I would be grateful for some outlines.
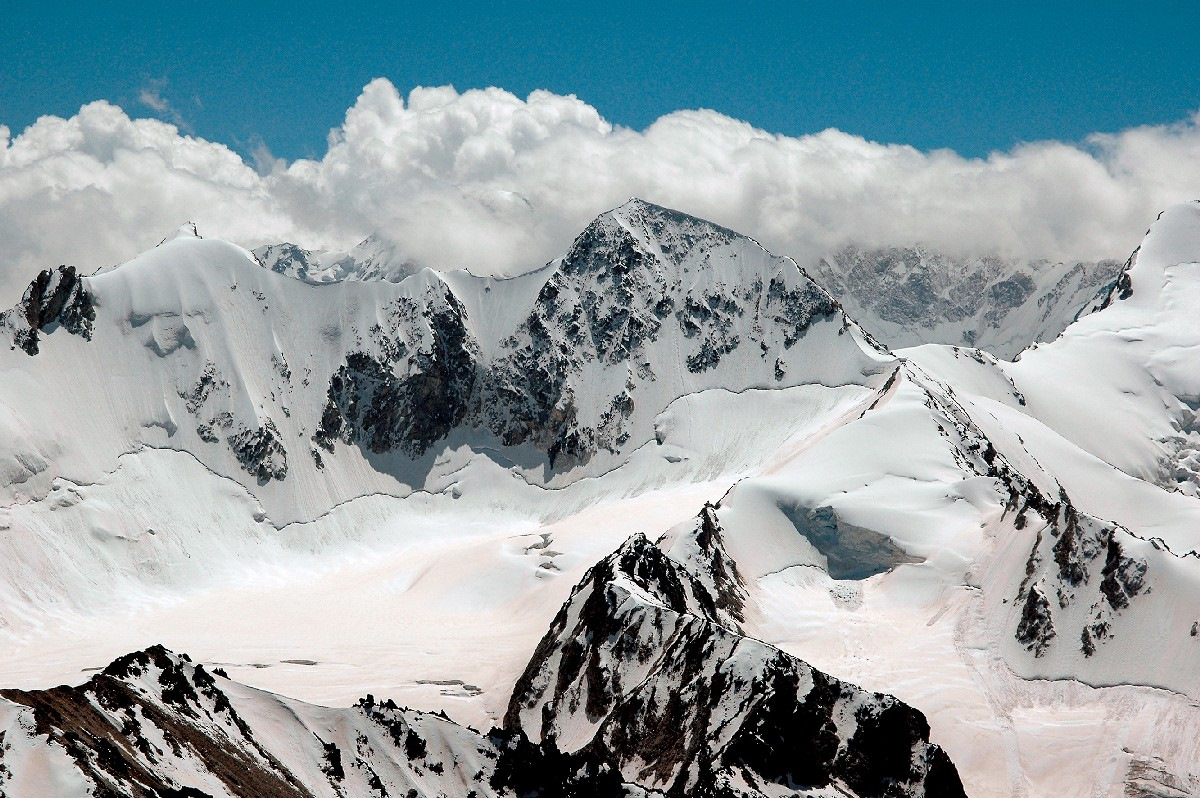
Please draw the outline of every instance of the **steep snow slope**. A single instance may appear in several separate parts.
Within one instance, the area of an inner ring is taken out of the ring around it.
[[[1104,311],[1082,318],[1054,347],[1043,347],[1006,369],[1029,401],[1029,412],[1081,448],[1137,478],[1174,488],[1194,496],[1200,493],[1194,452],[1200,440],[1195,429],[1195,412],[1200,403],[1200,375],[1195,368],[1200,332],[1194,323],[1200,300],[1200,203],[1191,203],[1166,210],[1150,229],[1142,245],[1129,262]]]
[[[848,313],[879,339],[893,348],[935,343],[977,347],[1008,360],[1033,343],[1053,340],[1116,278],[1120,270],[1120,262],[1054,263],[1046,261],[1019,261],[997,257],[956,258],[919,248],[889,248],[870,250],[849,246],[818,260],[812,275],[841,300]]]
[[[248,252],[226,243],[183,234],[107,273],[81,280],[68,271],[45,274],[0,324],[14,347],[1,357],[3,417],[19,442],[3,453],[13,496],[42,497],[52,476],[39,467],[53,449],[55,474],[77,483],[93,482],[115,467],[118,455],[150,447],[186,450],[215,473],[243,483],[277,522],[308,519],[349,498],[376,492],[406,495],[438,481],[440,454],[465,446],[478,453],[503,448],[505,465],[520,464],[523,479],[556,486],[608,471],[653,437],[654,418],[676,399],[705,389],[870,384],[888,361],[792,261],[773,257],[748,238],[635,200],[595,221],[560,263],[509,282],[420,272],[399,283],[346,281],[315,287],[260,268]],[[21,447],[22,427],[45,431]],[[496,314],[492,292],[514,310]]]

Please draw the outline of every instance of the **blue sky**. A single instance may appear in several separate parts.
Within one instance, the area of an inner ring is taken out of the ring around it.
[[[70,116],[85,102],[106,98],[133,114],[178,121],[184,129],[247,154],[260,143],[286,159],[323,156],[326,137],[371,78],[388,77],[404,93],[415,85],[498,86],[523,96],[537,87],[579,96],[614,123],[640,129],[672,110],[706,107],[773,132],[798,135],[833,127],[874,140],[912,144],[924,150],[947,147],[972,157],[1034,139],[1082,140],[1088,133],[1182,120],[1200,107],[1200,60],[1195,56],[1200,3],[721,3],[656,3],[533,4],[496,1],[489,3],[358,4],[342,9],[326,3],[188,3],[164,11],[160,3],[7,4],[0,27],[0,122],[17,133],[43,114]]]

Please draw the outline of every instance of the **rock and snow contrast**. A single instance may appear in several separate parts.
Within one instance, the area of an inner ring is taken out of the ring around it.
[[[1199,421],[1200,204],[1165,211],[1129,264],[1059,266],[980,260],[962,272],[929,254],[841,252],[838,275],[769,254],[751,238],[635,199],[589,224],[563,257],[514,279],[414,269],[374,238],[346,253],[311,253],[289,244],[249,251],[184,227],[155,249],[88,278],[67,267],[43,271],[0,325],[0,795],[1176,796],[1200,792],[1200,425]]]

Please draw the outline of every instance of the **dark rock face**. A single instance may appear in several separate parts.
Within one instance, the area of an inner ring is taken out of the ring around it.
[[[271,419],[266,419],[261,426],[255,429],[245,429],[227,438],[228,444],[243,469],[255,477],[262,485],[273,479],[282,481],[287,475],[287,455],[278,431]]]
[[[1128,607],[1130,599],[1138,595],[1145,586],[1145,575],[1148,567],[1145,562],[1124,556],[1121,545],[1111,533],[1108,540],[1105,565],[1102,570],[1103,578],[1099,589],[1113,610],[1119,610]]]
[[[95,319],[94,300],[73,266],[61,266],[56,270],[43,270],[26,290],[19,305],[1,316],[0,323],[12,324],[15,345],[31,356],[38,354],[40,333],[51,331],[56,324],[68,332],[90,340]]]
[[[1102,310],[1106,308],[1114,301],[1123,301],[1132,297],[1134,292],[1131,271],[1136,262],[1140,249],[1140,245],[1130,256],[1117,276],[1101,293],[1102,301],[1092,310]]]
[[[387,336],[381,331],[375,331],[381,339],[377,355],[354,351],[330,379],[327,404],[313,437],[314,442],[332,453],[335,440],[358,444],[376,453],[400,451],[417,458],[464,420],[474,395],[478,366],[478,346],[467,329],[465,309],[448,289],[423,310],[408,306],[397,310],[395,328]],[[409,341],[396,336],[405,322],[411,327],[420,317],[428,333],[408,332]]]
[[[852,525],[839,518],[835,510],[828,506],[809,509],[784,505],[780,508],[799,532],[826,558],[828,574],[834,579],[862,580],[887,571],[902,563],[920,562],[919,558],[909,556],[887,536],[875,531]]]
[[[816,320],[831,316],[841,308],[825,291],[810,281],[799,289],[788,289],[780,279],[772,279],[768,289],[766,306],[772,320],[785,330],[784,346],[790,349]]]
[[[683,537],[673,552],[677,561],[682,560],[684,567],[691,571],[714,598],[715,615],[726,620],[726,625],[736,630],[745,619],[745,610],[749,599],[745,584],[734,561],[725,551],[722,529],[717,514],[717,507],[711,504],[706,504],[697,518],[693,533]]]
[[[228,382],[218,373],[215,363],[207,361],[203,370],[195,383],[189,391],[180,391],[179,396],[184,399],[187,410],[194,415],[199,415],[200,411],[215,390],[223,391],[228,389]]]
[[[692,571],[640,535],[592,569],[562,608],[515,688],[505,719],[506,733],[589,761],[595,774],[618,771],[626,782],[673,796],[709,795],[758,796],[765,782],[812,790],[836,784],[850,796],[964,795],[956,770],[942,750],[928,742],[929,728],[920,713],[888,696],[870,693],[839,681],[778,650],[740,634],[732,617],[733,603],[714,594],[705,583],[723,581]],[[708,551],[710,566],[720,548],[714,509],[707,507],[688,540],[675,543],[684,551]],[[838,728],[854,730],[842,737]]]
[[[1043,656],[1056,635],[1048,599],[1036,584],[1028,589],[1019,624],[1016,631],[1016,639],[1037,657]]]
[[[461,785],[474,784],[477,798],[496,796],[488,782],[496,752],[486,738],[438,716],[397,707],[391,700],[377,705],[370,696],[349,709],[339,710],[330,725],[327,710],[310,713],[304,705],[287,706],[270,694],[241,690],[227,692],[228,678],[158,646],[119,658],[82,686],[39,691],[0,690],[0,708],[21,713],[20,721],[9,729],[28,738],[22,742],[63,750],[94,795],[110,798],[203,798],[215,780],[229,794],[246,798],[308,798],[317,794],[365,795],[464,795]],[[0,745],[0,793],[18,795],[5,791],[22,776],[3,766],[5,749]],[[277,720],[275,728],[257,728],[252,721],[263,711]],[[249,703],[255,713],[242,713]]]
[[[1080,514],[1065,493],[1060,491],[1059,501],[1052,503],[1032,487],[1027,485],[1023,505],[1017,517],[1018,525],[1037,520],[1045,524],[1045,529],[1039,531],[1026,566],[1026,576],[1018,592],[1018,600],[1023,602],[1015,638],[1037,657],[1045,656],[1056,636],[1052,595],[1059,612],[1065,613],[1082,600],[1089,608],[1079,633],[1080,649],[1087,658],[1096,655],[1100,644],[1110,636],[1115,619],[1144,588],[1148,562],[1125,556],[1119,537],[1129,533],[1120,527]]]
[[[631,794],[618,773],[607,763],[589,752],[566,754],[560,751],[551,739],[535,745],[520,731],[508,732],[493,728],[488,739],[499,753],[495,771],[489,784],[503,794],[511,793],[522,798],[621,798]]]
[[[492,365],[483,388],[482,422],[510,446],[530,442],[547,452],[551,462],[582,462],[599,447],[618,448],[619,428],[607,437],[596,422],[580,418],[576,402],[577,380],[585,362],[596,361],[611,365],[643,360],[645,346],[657,339],[675,301],[657,255],[625,227],[607,215],[595,220],[576,240],[557,271],[553,273],[542,288],[528,317],[504,343],[507,353]]]
[[[553,466],[571,467],[602,451],[618,453],[627,442],[639,411],[639,388],[677,370],[680,359],[689,375],[700,377],[721,367],[732,354],[750,347],[762,375],[749,375],[751,385],[782,381],[787,372],[780,356],[798,342],[814,323],[840,313],[840,306],[791,261],[771,258],[754,243],[719,226],[644,202],[634,201],[598,218],[578,237],[558,268],[550,275],[518,329],[502,341],[501,352],[485,374],[476,423],[491,430],[507,445],[531,443],[547,453]],[[601,395],[611,398],[597,409],[581,393],[597,391],[596,364],[601,368]],[[766,280],[759,272],[760,262],[740,270],[739,256],[772,260]],[[586,386],[581,380],[586,369],[591,375]]]
[[[173,760],[196,761],[234,795],[296,798],[312,794],[257,741],[253,731],[230,704],[228,698],[202,666],[195,666],[157,646],[118,659],[80,688],[60,687],[44,691],[0,690],[0,698],[32,709],[36,734],[56,743],[72,758],[81,774],[104,796],[197,796],[205,794],[179,784],[157,767],[160,762]],[[158,694],[147,694],[134,685],[135,679],[150,676]],[[155,740],[165,740],[169,750],[161,749]]]
[[[510,356],[489,368],[483,388],[481,408],[484,424],[497,434],[506,445],[517,445],[530,441],[547,452],[552,464],[561,458],[581,460],[593,449],[595,437],[592,430],[580,427],[569,377],[579,369],[580,355],[568,344],[556,340],[546,323],[539,316],[531,316],[525,325],[529,343],[518,349],[515,337],[509,340]]]

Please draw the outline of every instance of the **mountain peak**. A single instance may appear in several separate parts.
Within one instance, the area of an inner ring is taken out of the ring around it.
[[[693,255],[698,253],[701,260],[712,249],[740,241],[756,244],[753,240],[706,220],[636,198],[597,216],[575,240],[563,261],[565,271],[589,270],[603,264],[620,262],[625,270],[639,264],[664,263],[680,267]]]
[[[182,239],[200,239],[204,238],[198,232],[196,224],[191,221],[187,221],[180,226],[177,230],[160,241],[158,247],[169,242]]]
[[[722,237],[743,238],[746,237],[715,223],[682,211],[655,204],[637,197],[632,197],[624,203],[601,215],[596,221],[609,218],[626,226],[632,231],[641,230],[657,234],[668,228],[701,228],[721,233]]]
[[[257,247],[253,253],[261,265],[270,270],[312,284],[324,284],[345,281],[381,281],[397,283],[420,270],[416,264],[405,257],[396,243],[374,233],[349,250],[341,251],[311,251],[287,242]]]
[[[1130,264],[1130,276],[1134,282],[1153,285],[1166,283],[1165,270],[1180,264],[1197,262],[1200,258],[1200,201],[1192,201],[1171,206],[1161,212],[1148,231],[1142,244]]]

